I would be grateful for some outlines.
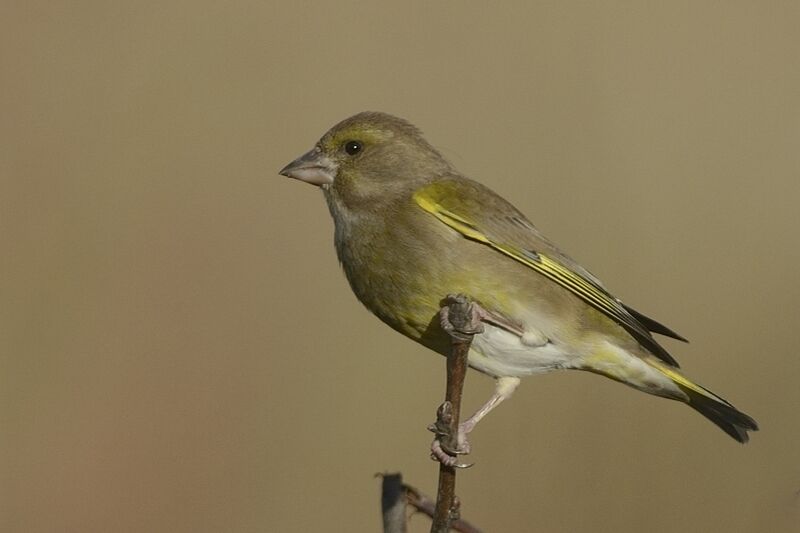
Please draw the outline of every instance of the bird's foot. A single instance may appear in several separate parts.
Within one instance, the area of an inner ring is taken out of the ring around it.
[[[483,333],[484,329],[483,322],[498,327],[518,336],[523,337],[526,333],[521,324],[499,314],[485,309],[478,304],[462,294],[450,294],[442,302],[442,306],[440,310],[440,319],[441,327],[452,337],[464,341],[473,335]],[[458,322],[460,317],[466,317],[466,321],[462,323]]]
[[[466,296],[462,294],[450,294],[443,300],[440,312],[440,322],[442,329],[454,338],[463,341],[467,341],[471,340],[472,336],[483,332],[483,328],[482,321],[485,317],[486,313],[480,306],[472,301]]]
[[[446,401],[438,408],[436,421],[427,428],[435,434],[431,447],[431,458],[446,466],[458,468],[468,468],[474,465],[470,463],[459,463],[458,456],[468,454],[472,451],[466,435],[472,428],[469,422],[459,424],[457,434],[453,440],[449,428],[453,415],[452,403]]]

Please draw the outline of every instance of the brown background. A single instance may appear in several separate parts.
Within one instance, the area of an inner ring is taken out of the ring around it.
[[[597,376],[574,373],[532,378],[473,434],[475,467],[458,478],[466,516],[490,532],[787,532],[800,530],[800,408],[798,193],[800,162],[800,9],[795,2],[568,3],[421,2],[402,4],[168,2],[4,2],[0,9],[0,176],[0,266],[0,530],[11,532],[147,532],[378,531],[378,471],[401,470],[408,481],[431,493],[437,468],[426,456],[431,435],[424,430],[443,394],[443,361],[384,327],[357,303],[338,268],[332,246],[332,225],[318,189],[277,176],[277,169],[304,151],[333,123],[360,110],[384,110],[411,119],[460,169],[508,197],[626,301],[689,336],[691,345],[665,342],[689,373],[759,419],[763,430],[742,448],[686,407],[641,394]],[[474,375],[467,381],[467,409],[476,407],[491,390],[490,380]],[[427,519],[414,517],[411,531],[427,531]]]

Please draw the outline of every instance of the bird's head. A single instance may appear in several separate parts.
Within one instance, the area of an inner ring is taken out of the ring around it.
[[[344,120],[330,129],[310,151],[295,160],[281,170],[280,174],[322,187],[325,191],[342,198],[347,203],[391,197],[393,192],[400,193],[413,189],[450,170],[450,164],[423,137],[417,128],[405,120],[385,113],[375,112],[363,112]]]

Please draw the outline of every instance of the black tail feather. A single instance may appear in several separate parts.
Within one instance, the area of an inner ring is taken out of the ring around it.
[[[689,397],[689,405],[716,425],[740,443],[746,443],[749,439],[748,431],[758,431],[758,425],[754,419],[738,410],[729,403],[721,399],[714,398],[689,389],[683,389]]]
[[[678,340],[688,343],[687,339],[659,322],[643,314],[628,306],[623,304],[623,305],[628,312],[650,332],[656,333]]]

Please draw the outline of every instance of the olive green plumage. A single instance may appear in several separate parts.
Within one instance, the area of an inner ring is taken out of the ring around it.
[[[439,353],[446,353],[449,341],[436,316],[445,295],[463,292],[496,320],[486,320],[484,334],[476,336],[469,360],[472,367],[502,380],[560,369],[580,369],[602,374],[644,391],[688,403],[736,439],[745,443],[748,431],[757,429],[756,423],[721,398],[690,381],[677,370],[677,363],[656,341],[651,332],[684,340],[670,329],[628,307],[608,292],[599,280],[547,240],[518,209],[486,187],[463,176],[406,121],[386,114],[369,112],[356,115],[332,127],[311,151],[291,163],[280,173],[321,186],[335,223],[335,244],[339,259],[356,297],[386,324]]]

